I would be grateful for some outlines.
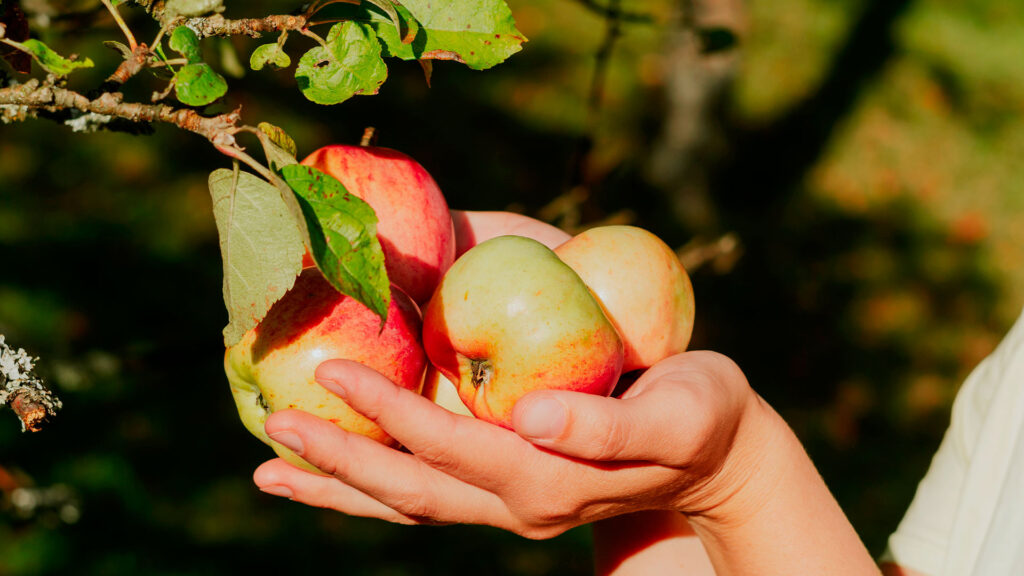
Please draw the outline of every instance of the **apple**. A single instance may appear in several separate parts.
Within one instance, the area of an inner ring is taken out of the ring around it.
[[[336,291],[316,269],[307,269],[301,273],[292,289],[272,307],[264,319],[237,344],[226,350],[225,369],[241,420],[251,433],[272,447],[284,459],[307,470],[312,468],[291,451],[270,439],[263,429],[269,413],[284,409],[300,409],[328,420],[347,430],[390,444],[394,441],[380,428],[316,382],[313,377],[317,366],[325,360],[339,358],[357,361],[372,368],[402,387],[420,392],[426,367],[426,357],[421,344],[421,319],[419,310],[409,296],[394,286],[386,323],[381,327],[380,318],[358,301]]]
[[[365,146],[331,145],[317,150],[303,160],[302,164],[316,168],[338,179],[349,192],[367,202],[375,211],[379,221],[377,231],[382,247],[389,279],[421,305],[429,299],[444,273],[455,259],[456,244],[453,225],[447,204],[436,182],[423,167],[407,155],[391,149]],[[308,252],[303,265],[313,264]]]
[[[594,294],[616,329],[625,347],[623,372],[648,368],[661,360],[686,350],[692,333],[695,309],[694,295],[690,279],[674,251],[654,234],[637,227],[616,225],[591,228],[554,249],[558,257],[575,271]]]
[[[459,258],[443,278],[424,313],[424,345],[431,363],[457,387],[460,398],[476,417],[511,429],[512,408],[518,399],[534,389],[565,389],[607,395],[613,390],[622,368],[623,346],[615,330],[580,277],[541,242],[520,236],[499,236],[476,245]]]
[[[473,413],[465,405],[459,396],[456,386],[435,368],[432,366],[428,366],[426,378],[422,391],[422,395],[449,411],[461,415],[473,417]]]

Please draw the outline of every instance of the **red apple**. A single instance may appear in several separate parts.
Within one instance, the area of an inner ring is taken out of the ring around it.
[[[457,387],[460,398],[476,417],[511,429],[512,408],[517,400],[532,390],[563,389],[610,395],[621,373],[623,345],[599,305],[579,276],[544,245],[535,240],[517,236],[502,236],[485,241],[464,253],[449,270],[427,306],[424,317],[424,345],[431,363]]]
[[[310,469],[301,459],[266,435],[264,425],[267,415],[278,410],[296,408],[324,418],[347,430],[361,434],[385,443],[392,443],[390,437],[374,423],[352,409],[342,400],[319,385],[313,378],[317,366],[325,360],[339,358],[357,361],[374,369],[398,385],[418,392],[421,388],[427,361],[421,343],[421,320],[419,310],[409,297],[394,285],[386,323],[381,330],[380,318],[359,302],[336,291],[316,269],[306,269],[298,278],[293,288],[273,306],[257,327],[249,331],[239,343],[226,350],[225,369],[242,422],[249,431],[269,445],[281,456],[292,463]]]
[[[377,230],[390,280],[421,305],[428,300],[445,272],[454,260],[456,247],[453,224],[446,201],[435,181],[422,166],[405,154],[387,148],[341,145],[333,145],[319,149],[303,160],[302,164],[314,167],[338,179],[348,191],[367,202],[375,211],[379,221]],[[310,258],[303,263],[313,263]]]
[[[675,252],[654,234],[640,228],[629,226],[602,226],[585,231],[555,249],[555,253],[578,274],[595,295],[615,327],[625,347],[623,372],[647,368],[661,360],[686,350],[693,327],[695,306],[692,285]]]

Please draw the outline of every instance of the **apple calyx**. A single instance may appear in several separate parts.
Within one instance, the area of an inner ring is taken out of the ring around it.
[[[490,382],[494,372],[493,363],[488,359],[471,359],[470,364],[472,377],[471,378],[472,385],[477,388]]]

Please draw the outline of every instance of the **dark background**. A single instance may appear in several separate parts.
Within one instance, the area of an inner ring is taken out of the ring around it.
[[[730,28],[740,40],[733,49],[702,57],[691,27],[670,17],[679,6],[666,0],[622,2],[622,8],[654,16],[653,23],[623,23],[605,59],[608,21],[575,0],[513,0],[510,4],[529,43],[505,64],[484,73],[437,62],[429,90],[417,63],[389,62],[391,76],[379,95],[325,108],[303,100],[288,72],[264,71],[233,80],[226,109],[242,104],[245,123],[270,121],[292,133],[303,155],[328,142],[357,142],[365,125],[377,126],[381,144],[413,155],[434,175],[454,208],[519,210],[573,230],[607,221],[644,225],[677,247],[693,278],[698,307],[694,347],[719,350],[739,361],[755,387],[792,424],[869,548],[877,555],[908,504],[948,421],[948,407],[962,379],[997,343],[1024,304],[1024,104],[1024,5],[1008,0],[772,0],[687,2],[697,24]],[[202,139],[163,125],[153,135],[77,134],[52,121],[0,126],[0,333],[35,356],[66,408],[45,432],[25,436],[10,412],[0,412],[0,575],[306,573],[315,569],[347,574],[586,574],[592,569],[587,527],[541,543],[478,527],[410,528],[350,518],[263,495],[251,484],[251,471],[272,453],[240,426],[222,370],[221,266],[206,179],[210,171],[230,164]],[[97,60],[96,72],[76,75],[72,86],[88,90],[117,64],[99,41],[120,37],[110,21],[100,18],[83,32],[58,19],[34,30],[63,53],[78,52]],[[286,2],[229,3],[229,17],[294,8]],[[142,38],[156,33],[140,10],[121,8]],[[90,9],[85,1],[33,3],[38,9]],[[145,100],[158,82],[139,78],[129,96]],[[236,38],[243,63],[256,43]],[[207,41],[207,56],[217,66],[220,43]]]

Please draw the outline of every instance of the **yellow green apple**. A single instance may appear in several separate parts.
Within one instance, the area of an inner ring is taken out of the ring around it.
[[[431,363],[456,386],[461,399],[476,417],[511,429],[511,414],[516,401],[531,390],[562,389],[609,395],[621,373],[623,348],[617,333],[580,277],[548,248],[536,240],[517,236],[500,236],[476,245],[459,258],[445,275],[424,313],[424,345]]]
[[[694,295],[690,279],[674,251],[654,234],[638,227],[616,225],[591,228],[554,249],[558,257],[575,271],[594,294],[625,345],[623,372],[647,368],[661,360],[686,350],[692,333],[695,310]]]
[[[391,438],[380,428],[316,382],[314,376],[317,365],[326,360],[339,358],[356,361],[376,370],[399,386],[418,392],[422,386],[426,365],[426,357],[421,344],[421,320],[419,310],[409,296],[394,286],[386,323],[381,327],[380,318],[359,302],[336,291],[316,269],[306,269],[297,279],[292,289],[272,307],[264,319],[237,344],[227,349],[225,356],[225,370],[240,417],[245,427],[289,462],[306,469],[312,468],[288,449],[270,439],[264,430],[264,423],[269,414],[282,409],[300,409],[330,421],[345,429],[385,443],[392,443]]]
[[[435,368],[428,365],[427,373],[422,391],[422,395],[449,411],[461,415],[473,417],[473,413],[466,407],[459,396],[456,386]]]

